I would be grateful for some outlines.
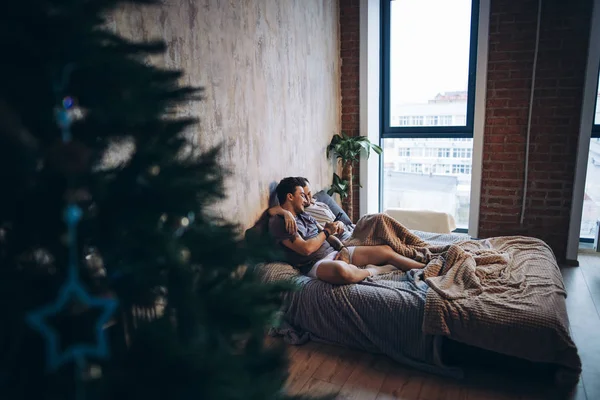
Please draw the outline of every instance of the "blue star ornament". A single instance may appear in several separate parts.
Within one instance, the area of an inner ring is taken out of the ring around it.
[[[55,303],[48,305],[28,314],[27,321],[33,328],[42,334],[46,342],[46,362],[48,370],[52,371],[71,360],[81,364],[87,356],[106,358],[109,354],[108,342],[103,328],[109,321],[118,304],[117,300],[91,297],[79,283],[76,279],[69,279],[66,285],[62,287]],[[95,344],[77,343],[70,345],[61,353],[60,349],[59,334],[52,326],[47,323],[47,318],[61,313],[73,298],[90,308],[98,308],[103,310],[95,324]]]

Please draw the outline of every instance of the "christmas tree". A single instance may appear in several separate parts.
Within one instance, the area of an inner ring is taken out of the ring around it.
[[[105,29],[105,17],[119,7],[122,0],[20,0],[0,4],[0,42],[4,56],[0,68],[0,290],[0,399],[283,399],[282,387],[287,375],[284,349],[264,347],[264,333],[289,286],[262,284],[247,266],[260,259],[262,251],[244,245],[239,237],[240,227],[216,217],[209,209],[224,196],[224,170],[218,163],[218,149],[193,149],[184,134],[197,134],[196,120],[177,116],[178,104],[200,100],[202,90],[177,83],[183,72],[161,69],[147,63],[148,57],[166,50],[163,42],[139,43],[126,40]],[[131,0],[126,3],[151,4],[153,0]]]

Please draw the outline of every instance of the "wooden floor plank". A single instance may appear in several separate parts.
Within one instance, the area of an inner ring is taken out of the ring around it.
[[[445,381],[443,378],[426,375],[423,378],[423,380],[419,394],[419,400],[441,400],[444,392],[444,385]]]
[[[464,384],[460,384],[460,382],[456,380],[447,380],[444,385],[444,389],[441,396],[440,400],[467,400],[467,388]]]
[[[285,389],[290,394],[298,394],[310,379],[316,370],[324,361],[326,357],[324,353],[321,350],[322,345],[315,342],[310,342],[298,348],[296,352],[290,357],[291,362],[289,372],[289,377]]]
[[[346,382],[357,364],[360,357],[360,352],[336,346],[330,346],[327,353],[328,357],[326,359],[319,367],[316,371],[313,377],[333,384],[343,386]]]
[[[580,250],[578,259],[580,263],[580,267],[584,276],[589,291],[600,319],[600,253],[593,250]]]
[[[600,268],[600,257],[594,255],[579,253],[580,267],[566,267],[561,269],[568,296],[566,300],[572,335],[577,347],[583,364],[581,388],[576,389],[575,395],[581,398],[585,395],[588,400],[600,398],[600,351],[600,338],[598,334],[600,330],[600,318],[589,288],[587,283],[594,278],[587,279],[585,273],[592,268]]]
[[[344,385],[342,387],[338,399],[342,400],[375,400],[379,392],[385,377],[385,373],[376,369],[375,367],[379,361],[378,357],[371,354],[361,353],[359,361]]]
[[[300,391],[300,393],[305,393],[315,397],[324,395],[337,394],[341,391],[341,386],[337,385],[314,378],[310,378]]]
[[[380,390],[381,393],[393,399],[400,399],[405,386],[409,385],[411,374],[400,368],[394,368],[387,373]]]
[[[424,381],[424,377],[421,373],[398,366],[396,366],[388,372],[381,387],[381,393],[388,395],[395,399],[417,399],[419,398]]]
[[[573,333],[574,339],[578,347],[583,366],[582,376],[584,391],[588,399],[600,399],[600,317],[598,317],[598,311],[597,306],[600,306],[600,298],[595,306],[596,310],[596,318],[590,318],[584,326],[583,321],[573,329]],[[591,284],[597,284],[595,279],[599,276],[595,275],[589,278],[588,274],[591,268],[600,269],[600,262],[593,265],[591,260],[599,261],[599,258],[595,257],[582,260],[581,272],[591,292]],[[585,315],[592,314],[590,309]],[[590,297],[594,300],[590,292]],[[591,306],[585,307],[591,309]],[[575,315],[579,314],[576,311]]]

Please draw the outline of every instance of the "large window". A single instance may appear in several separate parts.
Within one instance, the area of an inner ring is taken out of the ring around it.
[[[453,215],[459,228],[467,228],[470,197],[476,54],[477,42],[478,0],[381,0],[382,42],[382,117],[381,138],[384,149],[381,204],[384,211],[389,208],[424,209],[447,212]]]
[[[580,238],[585,239],[593,239],[596,232],[596,223],[600,218],[600,111],[599,107],[600,99],[600,76],[599,78],[599,86],[597,92],[594,121],[589,151],[585,188],[584,200],[580,233]]]

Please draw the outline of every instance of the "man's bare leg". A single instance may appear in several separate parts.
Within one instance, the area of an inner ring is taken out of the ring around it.
[[[352,257],[352,263],[357,266],[360,267],[371,264],[376,265],[381,265],[390,264],[401,270],[406,271],[413,269],[418,269],[422,268],[426,265],[397,253],[388,245],[382,245],[380,246],[357,246],[354,250]]]
[[[380,266],[361,269],[354,265],[340,260],[322,262],[318,267],[316,273],[317,278],[332,284],[348,284],[361,282],[361,281],[370,276],[374,276],[391,272],[396,271],[396,267],[388,265],[380,267]]]
[[[360,269],[354,265],[338,260],[333,261],[325,261],[320,264],[319,265],[316,272],[316,276],[323,281],[338,285],[356,283],[360,282],[372,274],[367,269]]]

